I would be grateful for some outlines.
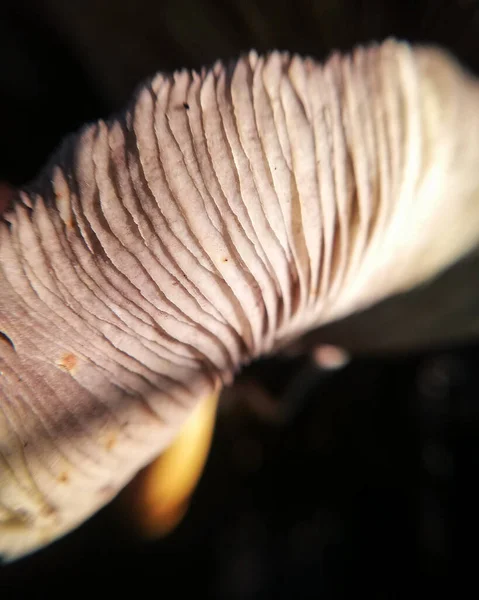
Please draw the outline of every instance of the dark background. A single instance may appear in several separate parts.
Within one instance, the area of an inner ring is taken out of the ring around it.
[[[289,360],[279,358],[251,367],[223,399],[210,458],[186,519],[169,538],[147,544],[132,533],[122,502],[113,503],[72,534],[31,557],[0,568],[1,599],[62,597],[83,594],[93,598],[128,594],[182,597],[186,594],[217,599],[284,598],[351,598],[364,594],[371,598],[478,597],[477,575],[479,431],[479,345],[472,344],[383,356],[355,357],[346,368],[332,373],[320,370],[306,357]],[[474,72],[479,73],[479,1],[319,0],[273,1],[207,0],[83,0],[0,0],[0,179],[19,185],[32,179],[64,135],[84,123],[120,109],[142,78],[158,70],[200,66],[254,47],[260,51],[278,47],[324,59],[335,48],[347,50],[356,44],[393,36],[416,42],[434,42],[452,51]]]

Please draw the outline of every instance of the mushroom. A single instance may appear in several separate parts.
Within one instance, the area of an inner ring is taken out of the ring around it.
[[[199,73],[158,74],[142,86],[122,117],[89,125],[66,140],[33,185],[17,192],[0,225],[0,554],[9,559],[29,553],[73,529],[113,498],[139,470],[170,445],[195,405],[231,382],[241,366],[312,333],[323,342],[335,344],[334,334],[321,337],[322,327],[353,314],[369,325],[353,338],[352,350],[388,337],[388,326],[377,328],[363,311],[388,299],[407,306],[407,293],[426,288],[454,265],[467,265],[460,290],[442,288],[441,295],[470,299],[474,292],[464,279],[476,275],[479,240],[479,85],[449,55],[434,49],[391,41],[355,50],[351,56],[333,55],[323,66],[311,59],[275,52],[263,57],[252,52],[229,66],[219,63]],[[460,335],[479,331],[477,312],[472,312]],[[453,336],[456,312],[450,313],[448,335]],[[348,337],[337,340],[348,351]],[[416,315],[409,305],[407,320]]]

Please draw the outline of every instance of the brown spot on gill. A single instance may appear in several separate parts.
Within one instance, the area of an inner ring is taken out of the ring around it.
[[[61,369],[70,373],[74,373],[76,369],[78,361],[77,357],[71,353],[65,353],[60,359],[57,364]]]
[[[105,446],[106,450],[110,451],[116,446],[117,442],[117,438],[115,434],[110,434],[107,438],[105,442]]]
[[[31,518],[28,512],[22,509],[18,509],[14,511],[2,509],[0,511],[0,522],[3,532],[11,532],[12,530],[21,529],[28,527],[31,522]]]
[[[56,511],[54,507],[50,505],[46,504],[44,504],[39,514],[43,517],[50,519],[52,516],[56,514]]]
[[[57,477],[57,481],[61,483],[67,483],[69,480],[69,476],[67,472],[63,472]]]

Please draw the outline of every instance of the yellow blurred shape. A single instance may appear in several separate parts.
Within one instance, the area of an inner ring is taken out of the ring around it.
[[[128,499],[133,512],[132,516],[136,527],[143,536],[151,538],[163,536],[172,531],[181,521],[187,510],[191,496],[201,476],[210,450],[220,391],[199,402],[172,445],[158,458],[139,473],[129,486]]]

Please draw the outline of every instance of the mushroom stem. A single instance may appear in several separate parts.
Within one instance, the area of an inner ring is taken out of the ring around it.
[[[219,392],[206,398],[195,407],[173,443],[165,452],[150,465],[138,473],[121,496],[123,512],[129,515],[134,529],[143,537],[154,538],[168,534],[176,527],[186,513],[191,497],[204,469],[211,445],[219,397]]]
[[[34,184],[19,193],[0,224],[0,554],[12,558],[34,550],[75,527],[112,498],[136,473],[169,445],[196,404],[232,378],[241,366],[331,322],[424,283],[478,247],[479,235],[479,109],[478,83],[443,52],[389,41],[382,45],[358,49],[350,56],[333,55],[325,65],[277,52],[261,58],[253,52],[227,67],[220,63],[200,73],[178,72],[171,76],[160,74],[143,86],[121,118],[88,126],[67,140]]]

